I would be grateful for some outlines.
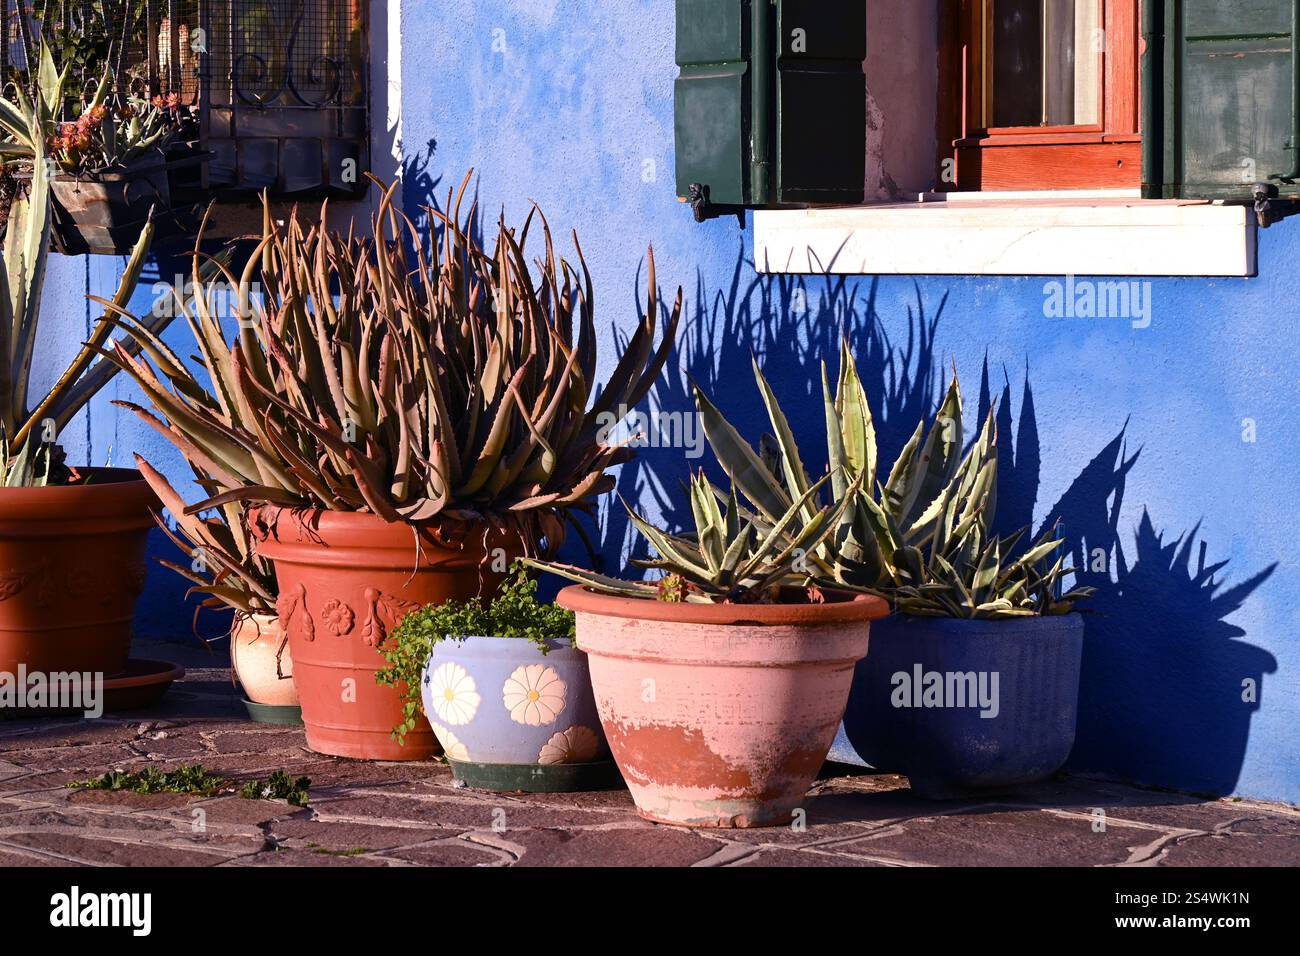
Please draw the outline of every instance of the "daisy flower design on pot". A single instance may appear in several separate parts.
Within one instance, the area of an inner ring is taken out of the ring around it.
[[[539,755],[538,762],[542,765],[591,762],[599,751],[600,742],[595,732],[590,728],[579,725],[553,734],[543,746]]]
[[[554,722],[564,708],[567,686],[554,669],[538,663],[517,667],[503,685],[503,702],[513,721],[530,726],[542,726]]]
[[[479,707],[481,699],[472,676],[462,667],[452,662],[446,662],[437,667],[428,677],[429,701],[439,719],[449,725],[455,726],[467,724],[474,716]]]
[[[447,728],[437,723],[432,723],[431,726],[435,735],[442,746],[445,756],[450,759],[465,762],[470,761],[470,756],[465,744],[456,737],[454,733]]]

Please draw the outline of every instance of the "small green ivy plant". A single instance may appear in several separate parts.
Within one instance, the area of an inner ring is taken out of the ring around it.
[[[210,797],[233,790],[234,784],[222,776],[210,773],[201,765],[193,765],[166,772],[151,766],[136,772],[111,770],[99,777],[66,783],[67,788],[107,791],[123,791],[142,794],[174,793]],[[310,781],[307,777],[290,777],[285,770],[276,770],[266,781],[256,780],[245,784],[238,794],[245,799],[285,799],[291,806],[304,807],[308,805]]]
[[[490,636],[530,640],[545,655],[550,648],[549,642],[559,640],[575,641],[574,613],[555,605],[536,601],[537,581],[529,577],[526,566],[517,562],[493,599],[485,604],[479,597],[468,601],[449,601],[410,612],[393,631],[387,644],[381,650],[389,666],[375,674],[378,685],[398,688],[403,694],[402,721],[392,730],[392,737],[404,745],[406,735],[414,729],[419,719],[421,703],[420,686],[421,674],[435,645],[449,637]]]

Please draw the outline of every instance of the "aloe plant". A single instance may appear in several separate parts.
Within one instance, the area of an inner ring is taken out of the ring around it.
[[[40,308],[50,244],[52,209],[44,143],[41,133],[60,105],[65,75],[56,70],[47,48],[43,48],[37,78],[37,96],[32,99],[16,88],[17,104],[0,99],[0,112],[5,125],[20,124],[30,135],[34,173],[27,195],[16,197],[11,208],[4,245],[4,279],[0,291],[0,479],[3,486],[37,486],[66,481],[71,477],[56,438],[75,415],[118,371],[117,365],[100,357],[116,323],[107,316],[100,318],[76,358],[45,395],[33,404],[30,378],[40,319]],[[106,303],[111,312],[124,309],[133,294],[147,255],[154,230],[151,222],[146,224],[128,260],[116,293]],[[143,326],[150,336],[160,334],[170,320],[170,316],[154,316]],[[138,345],[132,342],[117,344],[127,356],[138,354]]]
[[[571,565],[533,560],[529,564],[605,593],[680,603],[782,603],[786,588],[801,588],[805,599],[817,600],[821,583],[807,559],[834,530],[849,502],[847,497],[834,505],[813,506],[827,478],[810,486],[769,528],[741,509],[733,486],[722,508],[716,490],[702,470],[692,478],[688,490],[695,526],[694,531],[684,534],[669,533],[654,526],[623,501],[633,525],[659,555],[655,558],[633,560],[637,566],[662,572],[654,581],[634,581],[617,579]],[[805,510],[811,506],[816,507],[810,517]]]
[[[373,513],[390,522],[488,522],[514,533],[526,552],[561,543],[568,522],[614,483],[606,470],[632,457],[632,449],[600,441],[602,413],[635,406],[645,397],[669,354],[681,311],[681,290],[657,349],[655,343],[658,311],[652,249],[646,311],[624,353],[596,397],[597,350],[592,285],[577,237],[578,270],[556,255],[548,223],[535,206],[518,233],[500,221],[494,250],[487,252],[468,232],[478,206],[459,216],[470,176],[448,200],[450,215],[430,210],[442,233],[427,251],[415,226],[392,206],[395,187],[385,186],[368,235],[327,229],[327,207],[308,224],[296,212],[281,226],[264,204],[263,238],[238,275],[222,265],[223,283],[206,281],[195,253],[193,309],[180,309],[192,329],[209,382],[204,386],[178,356],[140,320],[119,309],[116,320],[144,353],[140,359],[118,346],[114,359],[139,383],[151,407],[120,402],[171,442],[199,473],[206,497],[180,510],[188,517],[225,507],[231,528],[243,521],[238,509],[257,503]],[[240,329],[232,343],[223,334],[216,297],[224,288],[235,290]],[[544,233],[544,252],[534,279],[524,249],[535,222]]]
[[[1015,551],[1028,529],[1002,539],[989,533],[996,513],[997,441],[995,411],[991,408],[978,436],[963,455],[962,394],[955,374],[932,423],[920,422],[884,480],[880,479],[873,418],[847,343],[842,343],[837,388],[832,394],[824,362],[822,368],[829,473],[830,501],[843,507],[837,529],[808,553],[817,574],[844,588],[869,591],[888,598],[904,614],[988,619],[1067,613],[1093,589],[1064,590],[1063,579],[1073,573],[1061,560],[1048,560],[1062,548],[1052,529],[1020,555]],[[777,516],[802,503],[802,520],[810,520],[821,503],[802,463],[799,448],[774,393],[755,360],[754,371],[774,432],[757,453],[697,387],[695,395],[709,445],[755,509],[755,519],[768,529],[775,526]],[[801,521],[784,525],[786,536],[799,532]]]

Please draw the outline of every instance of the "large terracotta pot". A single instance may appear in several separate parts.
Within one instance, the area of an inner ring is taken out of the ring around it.
[[[16,673],[21,663],[30,672],[92,672],[111,677],[124,671],[129,653],[136,600],[144,589],[146,540],[154,522],[150,510],[161,506],[137,470],[101,468],[84,470],[85,484],[36,488],[0,488],[0,672]]]
[[[843,714],[856,662],[867,653],[869,622],[889,612],[885,602],[875,597],[844,598],[819,605],[716,605],[674,604],[599,594],[577,585],[561,591],[558,603],[576,612],[578,646],[589,654],[593,690],[608,743],[643,818],[686,826],[745,827],[789,824],[825,759]]]
[[[284,643],[285,634],[277,616],[263,614],[239,615],[231,634],[231,652],[234,671],[249,700],[259,704],[281,707],[290,707],[299,705],[299,698],[293,679],[293,665],[291,649]]]
[[[390,734],[401,721],[401,696],[397,688],[376,685],[375,673],[387,665],[379,650],[391,630],[411,609],[451,599],[465,600],[496,589],[504,574],[490,572],[486,557],[497,547],[514,557],[510,536],[493,532],[485,542],[482,527],[467,527],[446,533],[441,544],[432,530],[403,523],[389,523],[371,514],[264,508],[256,514],[257,552],[274,562],[280,597],[277,606],[281,625],[287,629],[308,747],[318,752],[337,756],[385,760],[427,760],[440,751],[427,721],[422,719],[401,745]]]

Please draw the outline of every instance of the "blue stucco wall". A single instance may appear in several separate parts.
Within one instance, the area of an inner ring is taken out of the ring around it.
[[[667,0],[567,3],[550,0],[427,0],[402,4],[402,104],[408,212],[442,199],[472,165],[485,218],[521,219],[530,198],[539,201],[559,236],[576,227],[594,277],[606,369],[643,296],[645,247],[653,241],[663,292],[684,285],[687,317],[677,358],[657,397],[665,409],[688,409],[685,374],[701,382],[756,440],[763,424],[748,365],[751,348],[764,363],[812,457],[823,441],[816,363],[844,333],[854,342],[890,461],[921,413],[929,410],[952,363],[963,376],[971,426],[989,398],[1000,398],[1003,523],[1006,527],[1060,517],[1076,545],[1076,562],[1104,560],[1085,580],[1102,588],[1088,623],[1079,733],[1072,767],[1165,786],[1300,802],[1300,690],[1294,677],[1300,653],[1300,574],[1293,511],[1300,499],[1296,258],[1300,251],[1300,226],[1288,221],[1260,235],[1259,277],[1245,280],[1152,280],[1152,325],[1139,330],[1123,319],[1048,319],[1043,314],[1044,280],[1035,278],[759,277],[752,268],[752,234],[728,219],[697,226],[673,192],[673,5]],[[654,516],[681,517],[671,496],[691,464],[679,449],[657,449],[622,470],[619,490]],[[102,461],[110,441],[120,462],[136,447],[183,479],[173,453],[107,406],[108,395],[93,408],[88,454]],[[190,611],[181,607],[179,584],[154,568],[138,626],[142,633],[189,633]],[[626,523],[605,508],[601,541],[609,568],[622,566],[628,545]],[[1258,701],[1242,702],[1242,681],[1258,684]],[[1243,418],[1255,421],[1255,441],[1243,441]],[[71,327],[85,318],[70,307],[64,319]]]
[[[1108,570],[1087,576],[1104,589],[1089,624],[1080,730],[1072,766],[1165,785],[1300,801],[1300,753],[1297,749],[1300,574],[1290,510],[1300,497],[1296,276],[1300,226],[1287,222],[1261,234],[1259,277],[1246,280],[1153,280],[1151,327],[1138,330],[1122,319],[1047,319],[1043,315],[1044,280],[1035,278],[761,278],[752,268],[752,235],[730,220],[698,225],[674,198],[672,2],[581,3],[449,0],[404,4],[402,94],[408,209],[441,196],[473,165],[489,221],[502,207],[517,219],[535,198],[557,227],[578,229],[595,280],[604,347],[633,322],[647,243],[653,242],[663,292],[685,286],[688,320],[678,365],[660,396],[665,408],[688,408],[681,373],[688,371],[758,436],[763,422],[748,367],[749,348],[757,352],[814,450],[823,432],[816,387],[816,363],[844,328],[854,340],[891,457],[954,361],[966,386],[973,425],[986,359],[992,395],[1009,392],[1002,409],[1004,452],[1003,522],[1009,526],[1059,515],[1090,556],[1103,549]],[[679,450],[660,449],[623,471],[619,489],[654,514],[690,464]],[[620,563],[626,527],[607,521],[606,559]],[[1258,703],[1242,702],[1242,681],[1251,677],[1260,687]],[[1241,439],[1246,417],[1257,422],[1254,443]]]

